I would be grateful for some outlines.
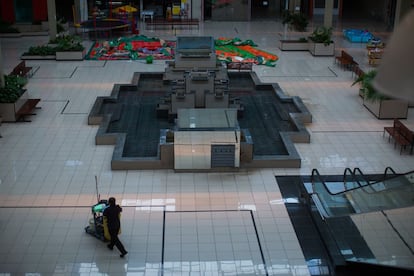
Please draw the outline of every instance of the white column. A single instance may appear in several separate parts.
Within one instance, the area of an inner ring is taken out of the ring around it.
[[[83,22],[88,20],[89,18],[88,5],[87,0],[80,0],[80,22]]]
[[[4,87],[5,85],[4,75],[3,66],[2,52],[1,47],[1,40],[0,43],[0,87]]]
[[[334,1],[332,0],[325,0],[324,18],[324,26],[328,28],[332,27],[333,15],[333,7]]]
[[[412,4],[411,0],[397,0],[396,5],[395,12],[394,27],[395,30],[405,15],[411,10],[411,6]]]
[[[49,25],[49,36],[51,40],[56,38],[57,32],[57,28],[56,23],[57,25],[56,19],[56,15],[55,0],[47,0],[48,21]]]

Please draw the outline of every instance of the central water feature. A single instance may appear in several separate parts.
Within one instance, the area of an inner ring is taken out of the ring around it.
[[[183,131],[177,124],[177,110],[184,108],[204,108],[191,105],[208,105],[209,110],[214,113],[229,108],[237,111],[237,122],[236,129],[231,128],[226,131],[240,131],[240,140],[236,139],[236,153],[241,155],[235,158],[241,162],[236,165],[209,166],[207,170],[233,170],[248,167],[300,167],[301,160],[294,146],[293,142],[309,142],[310,137],[303,124],[311,122],[311,116],[299,97],[286,97],[277,84],[262,84],[254,72],[225,72],[225,81],[220,80],[221,85],[225,82],[226,88],[217,93],[214,88],[210,89],[208,75],[222,78],[223,65],[217,64],[216,74],[209,68],[205,74],[198,66],[194,79],[195,87],[190,85],[188,90],[173,89],[179,81],[180,74],[188,74],[188,70],[174,64],[172,68],[160,73],[134,73],[133,84],[115,84],[110,97],[98,97],[89,116],[89,124],[100,124],[96,139],[96,144],[116,144],[112,161],[112,169],[142,169],[177,168],[173,163],[178,163],[182,149],[174,144],[176,136]],[[210,145],[203,145],[208,159],[213,160],[217,149],[213,150],[213,144],[228,145],[228,141],[219,143],[210,138]],[[193,131],[209,131],[202,135],[214,135],[214,131],[224,131],[212,127],[208,129],[189,129]],[[188,145],[190,155],[199,150],[196,145]],[[197,90],[200,86],[204,99],[200,100]],[[184,82],[189,80],[189,75],[184,75]],[[218,101],[225,98],[226,106]],[[223,152],[221,147],[218,151]]]

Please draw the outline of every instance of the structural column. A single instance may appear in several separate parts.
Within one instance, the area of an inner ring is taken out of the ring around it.
[[[328,28],[332,27],[333,17],[333,12],[334,0],[325,0],[324,18],[324,26]]]
[[[300,6],[301,2],[300,0],[289,0],[288,7],[289,5],[289,11],[292,12],[299,12],[300,10],[301,4]]]
[[[404,16],[405,14],[409,12],[411,8],[412,2],[411,0],[397,0],[396,4],[395,15],[394,25],[394,29],[397,27]]]
[[[0,87],[4,87],[5,85],[4,75],[3,66],[2,52],[1,47],[1,40],[0,43]]]
[[[56,38],[57,32],[57,28],[56,23],[57,25],[56,18],[56,13],[55,0],[47,0],[48,19],[49,27],[49,36],[51,40]]]

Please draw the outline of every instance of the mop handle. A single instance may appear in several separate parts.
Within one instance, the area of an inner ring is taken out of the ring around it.
[[[100,200],[100,195],[98,191],[98,182],[96,174],[95,176],[95,181],[96,187],[97,201],[99,204]]]

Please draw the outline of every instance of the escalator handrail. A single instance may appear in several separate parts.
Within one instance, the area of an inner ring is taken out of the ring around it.
[[[343,176],[344,187],[344,191],[347,191],[352,189],[354,188],[347,188],[347,171],[352,178],[352,181],[357,183],[358,187],[353,187],[356,188],[360,188],[367,186],[369,183],[369,181],[365,179],[365,175],[362,172],[358,167],[355,167],[352,171],[351,169],[347,167],[344,171]],[[362,176],[362,177],[365,182],[366,183],[361,184],[360,180],[356,177],[356,173],[357,173]]]
[[[318,194],[316,193],[314,187],[315,183],[314,179],[316,175],[319,179],[324,188],[331,196],[335,196],[343,193],[347,191],[336,192],[338,193],[332,193],[328,187],[327,186],[324,180],[321,176],[319,172],[315,167],[312,171],[311,179],[312,189],[312,193],[310,194]],[[346,191],[353,190],[354,189],[350,189]],[[359,188],[358,186],[357,188]]]
[[[323,184],[324,188],[330,195],[335,196],[342,194],[362,188],[363,187],[358,187],[352,188],[347,190],[334,193],[332,193],[326,185],[325,181],[322,178],[319,172],[315,167],[312,171],[311,181],[312,183],[312,193],[316,193],[313,188],[314,184],[314,174],[316,174],[319,178],[321,183]],[[403,174],[397,174],[393,176],[391,176],[386,180],[390,180],[396,178],[401,177],[405,175],[414,173],[414,170]],[[371,187],[384,181],[386,179],[384,179],[382,180],[375,181],[364,186],[369,186],[374,190],[376,190]],[[375,191],[378,192],[380,191]]]
[[[382,180],[380,180],[370,183],[367,180],[367,183],[369,183],[368,187],[370,187],[370,191],[363,189],[362,191],[368,194],[373,194],[386,192],[389,190],[387,189],[381,190],[379,191],[373,188],[373,186],[383,182],[387,180],[391,180],[395,178],[401,177],[405,175],[413,173],[414,171],[412,171],[402,174],[397,174],[393,168],[391,167],[386,167],[386,170],[385,168],[383,176]],[[387,175],[388,170],[389,170],[394,174],[392,175]]]
[[[358,167],[355,167],[353,171],[354,176],[356,179],[356,173],[357,173],[362,176],[363,180],[364,178],[365,183],[362,185],[358,179],[357,181],[358,183],[361,187],[363,192],[369,193],[378,192],[370,185],[370,181],[366,179],[364,174],[362,172]],[[366,190],[367,186],[370,190],[371,191]]]
[[[388,176],[387,173],[389,169],[391,171],[393,175],[392,176],[398,175],[397,174],[393,168],[391,167],[386,167],[386,169],[384,171],[384,176],[383,176],[385,180]]]
[[[360,187],[353,188],[346,190],[334,193],[330,191],[325,182],[322,178],[319,172],[315,167],[312,171],[311,179],[312,189],[312,193],[310,194],[317,194],[317,192],[315,192],[314,186],[315,180],[314,182],[315,175],[318,177],[325,190],[327,191],[329,195],[334,196],[340,195],[352,190],[359,189]],[[349,170],[351,169],[347,168],[345,170],[349,169]]]
[[[327,187],[319,172],[315,167],[312,171],[311,177],[312,191],[310,194],[311,197],[316,197],[317,199],[318,200],[313,199],[314,202],[317,207],[319,206],[323,208],[322,209],[318,208],[317,209],[323,220],[329,217],[329,211],[325,207],[323,203],[323,200],[320,199],[319,194],[318,192],[315,192],[315,187],[314,189],[315,181],[315,176],[317,176],[325,189],[330,195],[331,193]]]

